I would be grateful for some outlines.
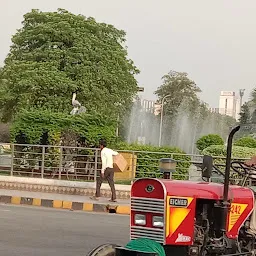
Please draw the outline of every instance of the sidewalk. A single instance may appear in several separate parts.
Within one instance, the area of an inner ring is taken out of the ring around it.
[[[121,214],[130,214],[130,200],[124,199],[118,199],[116,203],[109,202],[107,198],[101,198],[97,201],[95,200],[91,200],[90,197],[75,195],[56,194],[52,193],[35,192],[14,190],[10,190],[0,189],[0,203],[12,204],[21,205],[29,205],[47,207],[62,209],[78,210],[83,211],[88,211],[101,212]]]
[[[48,193],[60,194],[69,195],[74,195],[82,197],[89,197],[95,194],[96,182],[88,182],[60,180],[50,179],[46,179],[27,177],[5,176],[0,176],[0,189],[9,190],[15,190],[31,192]],[[125,200],[130,200],[130,195],[131,185],[127,185],[115,184],[117,199]],[[109,198],[111,197],[111,192],[108,184],[103,182],[101,190],[102,197]]]

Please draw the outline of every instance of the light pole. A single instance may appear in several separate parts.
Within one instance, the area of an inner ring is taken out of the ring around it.
[[[245,89],[239,89],[240,101],[240,110],[241,112],[242,102],[242,101],[244,94]]]
[[[163,117],[163,105],[164,101],[166,98],[172,96],[169,94],[165,96],[164,96],[161,103],[161,115],[160,124],[159,139],[159,147],[161,146],[162,134]]]

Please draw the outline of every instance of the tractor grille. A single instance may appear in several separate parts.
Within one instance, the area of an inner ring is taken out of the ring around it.
[[[160,243],[164,243],[164,230],[162,229],[152,228],[142,227],[134,226],[132,227],[131,228],[131,240],[133,240],[139,238],[147,238],[155,241]]]
[[[131,198],[131,210],[134,211],[147,212],[151,213],[155,213],[164,214],[164,200],[162,199],[143,198]]]
[[[163,216],[165,211],[164,208],[164,200],[162,199],[142,198],[131,198],[131,211],[135,211],[149,213],[154,213],[163,214]],[[131,240],[133,240],[139,238],[148,238],[160,243],[164,243],[164,229],[136,226],[132,226],[131,229]]]

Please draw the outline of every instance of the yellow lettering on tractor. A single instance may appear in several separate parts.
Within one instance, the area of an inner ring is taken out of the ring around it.
[[[238,220],[239,218],[245,210],[248,205],[249,204],[243,204],[233,203],[232,202],[231,207],[229,214],[228,231],[230,231]]]

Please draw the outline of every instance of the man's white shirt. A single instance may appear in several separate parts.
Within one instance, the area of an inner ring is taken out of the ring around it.
[[[101,150],[101,154],[102,166],[101,173],[104,174],[104,172],[106,169],[107,168],[113,168],[113,156],[118,155],[119,153],[109,148],[106,147]]]

